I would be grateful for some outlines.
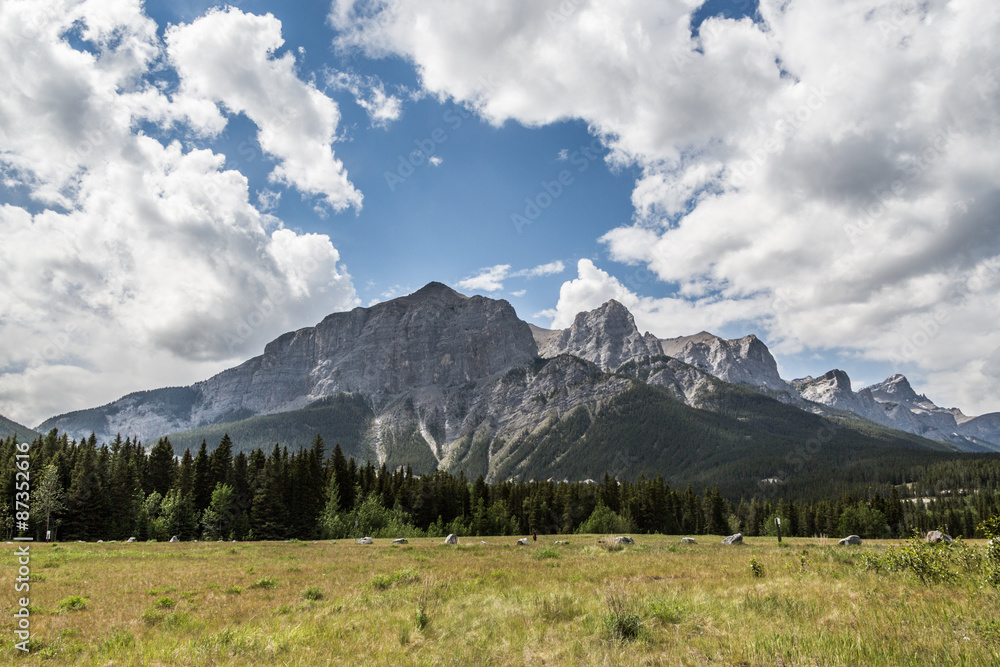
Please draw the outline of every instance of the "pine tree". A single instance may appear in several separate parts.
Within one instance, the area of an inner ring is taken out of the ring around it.
[[[218,484],[223,483],[233,485],[233,481],[232,477],[233,473],[232,467],[233,463],[232,442],[227,432],[210,456],[210,462],[213,490]]]
[[[174,449],[167,438],[161,438],[152,449],[148,458],[147,475],[147,485],[145,489],[146,493],[157,492],[164,497],[173,485],[175,472]]]
[[[176,478],[175,488],[179,489],[183,496],[194,496],[194,460],[189,449],[186,449],[181,459]]]
[[[208,507],[215,485],[214,476],[207,450],[207,442],[203,439],[193,463],[193,498],[196,511],[199,515]]]
[[[97,452],[91,442],[81,445],[72,476],[73,480],[67,498],[67,506],[66,537],[85,540],[96,539],[100,536],[102,511],[102,492],[97,464]]]

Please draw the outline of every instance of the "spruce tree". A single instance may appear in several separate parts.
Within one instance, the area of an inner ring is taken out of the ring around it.
[[[147,486],[144,490],[148,493],[157,492],[164,497],[173,485],[175,472],[174,449],[167,438],[160,438],[157,443],[152,449],[148,458],[147,473]]]

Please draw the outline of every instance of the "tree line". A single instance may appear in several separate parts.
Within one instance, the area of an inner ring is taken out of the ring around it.
[[[194,454],[189,448],[178,458],[170,441],[163,437],[148,451],[141,442],[120,438],[99,446],[94,436],[78,442],[55,430],[29,443],[30,510],[27,530],[18,531],[14,502],[17,486],[16,439],[0,440],[0,484],[4,491],[0,506],[4,535],[23,534],[62,540],[191,539],[218,540],[342,539],[355,536],[387,537],[585,533],[729,534],[737,531],[750,536],[773,534],[780,516],[782,533],[789,536],[827,536],[898,537],[934,529],[973,538],[982,520],[1000,514],[1000,459],[980,458],[915,469],[913,483],[874,487],[861,498],[847,494],[832,500],[779,498],[773,489],[752,498],[725,498],[716,486],[702,490],[671,488],[661,476],[622,481],[607,473],[599,482],[574,482],[507,480],[493,483],[440,471],[416,477],[410,468],[389,469],[345,457],[338,444],[330,453],[319,435],[310,447],[291,452],[283,446],[236,453],[227,434],[210,453],[204,440]]]

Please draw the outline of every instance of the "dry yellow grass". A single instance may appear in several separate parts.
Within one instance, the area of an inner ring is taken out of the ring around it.
[[[719,537],[699,537],[697,545],[681,545],[679,536],[636,536],[638,544],[615,552],[598,546],[599,536],[542,537],[529,547],[514,547],[514,538],[465,538],[458,547],[441,545],[441,539],[413,539],[407,546],[391,546],[386,539],[366,547],[348,542],[64,544],[32,544],[32,654],[23,657],[13,648],[14,560],[9,546],[3,568],[8,580],[3,657],[16,663],[149,665],[260,664],[306,665],[321,664],[600,664],[765,665],[1000,664],[1000,594],[973,581],[925,586],[908,574],[869,574],[854,564],[865,548],[884,549],[884,542],[849,548],[818,540],[792,539],[779,546],[770,538],[748,539],[744,546],[721,546]],[[609,616],[609,592],[626,599],[640,624],[634,641],[615,640],[615,619]],[[60,611],[59,603],[75,595],[86,598],[86,610]],[[751,573],[751,556],[763,567],[763,577]]]

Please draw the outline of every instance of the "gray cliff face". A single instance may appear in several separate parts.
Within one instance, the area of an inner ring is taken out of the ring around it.
[[[957,432],[964,437],[971,438],[984,445],[985,449],[1000,452],[1000,413],[995,412],[979,416],[965,421],[959,425]]]
[[[652,334],[641,335],[636,327],[633,316],[623,305],[612,299],[597,309],[577,315],[571,327],[560,331],[545,330],[534,327],[533,332],[542,358],[552,358],[562,354],[570,354],[592,362],[602,369],[613,370],[631,359],[664,354],[659,342]]]
[[[905,376],[896,374],[879,383],[867,387],[875,399],[881,402],[898,403],[909,407],[915,405],[922,400],[927,401],[926,397],[919,396],[912,388]]]
[[[809,377],[793,380],[791,384],[803,399],[839,410],[846,410],[880,424],[890,426],[893,419],[887,416],[885,409],[873,397],[870,390],[866,388],[856,393],[852,389],[852,383],[846,372],[835,368],[818,378]]]
[[[285,334],[268,344],[262,355],[185,389],[190,399],[183,409],[164,410],[164,401],[154,392],[127,397],[101,409],[103,420],[94,414],[81,421],[79,412],[51,419],[45,424],[61,428],[79,436],[95,431],[100,439],[110,439],[118,432],[146,439],[199,426],[254,415],[296,410],[318,399],[341,392],[360,392],[378,411],[404,394],[414,402],[417,413],[445,409],[450,390],[501,374],[513,367],[530,365],[538,353],[531,331],[507,302],[480,297],[466,297],[439,283],[432,283],[411,295],[373,306],[330,315],[316,326]]]
[[[286,334],[267,345],[255,368],[252,361],[200,384],[204,394],[221,397],[210,406],[219,413],[229,406],[223,403],[239,398],[242,407],[256,414],[291,410],[325,396],[341,392],[359,392],[378,404],[405,392],[419,396],[440,394],[440,388],[455,387],[503,372],[512,367],[529,365],[538,353],[528,326],[518,318],[509,303],[476,296],[469,299],[438,283],[432,283],[412,295],[373,306],[331,315],[314,327]]]
[[[724,339],[704,331],[695,335],[661,340],[663,353],[692,365],[724,381],[781,392],[792,392],[791,387],[779,376],[776,362],[765,344],[752,334],[739,339]]]

